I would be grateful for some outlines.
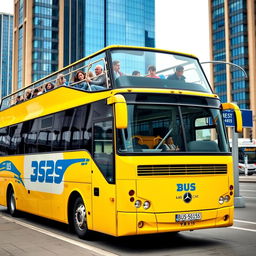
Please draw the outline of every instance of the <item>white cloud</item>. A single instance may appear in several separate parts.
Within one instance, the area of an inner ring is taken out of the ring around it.
[[[156,12],[156,47],[195,55],[202,61],[209,60],[209,34],[208,5],[208,1],[204,0],[164,0],[155,0]]]
[[[0,8],[0,12],[13,14],[14,12],[14,1],[12,0],[1,0]]]

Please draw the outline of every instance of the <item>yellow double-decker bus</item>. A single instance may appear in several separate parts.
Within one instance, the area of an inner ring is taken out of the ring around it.
[[[69,224],[81,238],[88,238],[93,230],[115,236],[121,236],[189,230],[230,226],[233,222],[233,212],[234,192],[232,159],[222,116],[222,109],[232,109],[236,112],[237,131],[241,131],[241,115],[237,106],[230,103],[221,104],[218,97],[212,90],[196,57],[185,54],[150,48],[122,46],[110,46],[38,81],[2,99],[0,117],[0,204],[7,207],[10,214],[14,216],[19,210]],[[73,79],[81,70],[87,76],[86,80],[77,81]],[[96,76],[92,71],[99,67],[103,71]],[[61,85],[54,82],[61,77],[66,82]],[[47,91],[45,85],[51,83],[55,87]],[[94,81],[103,81],[94,87]]]

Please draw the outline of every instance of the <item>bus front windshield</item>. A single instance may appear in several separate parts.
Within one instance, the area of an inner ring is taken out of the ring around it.
[[[227,139],[220,110],[213,108],[187,106],[165,105],[136,104],[128,104],[128,115],[129,123],[127,129],[117,129],[117,151],[122,154],[131,153],[157,153],[162,154],[177,153],[192,152],[211,153],[230,152]]]
[[[164,52],[151,51],[118,49],[120,50],[112,50],[111,53],[112,64],[109,68],[112,70],[113,82],[113,87],[118,88],[132,88],[155,88],[174,89],[196,91],[207,93],[212,93],[211,89],[199,64],[197,59],[191,56]]]

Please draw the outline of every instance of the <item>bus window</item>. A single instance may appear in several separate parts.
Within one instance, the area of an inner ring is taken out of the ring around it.
[[[114,87],[137,87],[175,89],[180,89],[212,93],[211,89],[208,83],[202,73],[201,67],[196,59],[172,53],[165,53],[136,50],[130,50],[123,49],[119,50],[111,50],[112,66],[112,75],[114,79],[113,83]],[[181,66],[184,70],[184,74],[181,79],[176,79],[171,77],[176,74],[176,68]],[[154,66],[156,70],[155,76],[148,77],[148,66]],[[135,71],[139,71],[140,76],[133,75]],[[118,63],[118,69],[116,64],[116,63]]]
[[[213,132],[214,134],[214,126],[213,126],[208,122],[212,119],[211,118],[203,117],[204,118],[199,118],[195,120],[195,132],[196,140],[211,140],[211,136]]]
[[[180,152],[185,150],[184,143],[181,131],[181,125],[179,113],[177,106],[170,106],[148,105],[136,105],[128,104],[128,119],[129,121],[127,129],[123,130],[118,129],[118,151],[121,153],[135,153],[139,152],[150,153],[156,153],[165,152],[162,146],[165,142],[168,137],[172,137],[173,141],[178,147]]]
[[[223,127],[222,119],[220,111],[217,109],[204,108],[196,107],[182,107],[182,114],[184,125],[186,137],[186,142],[188,147],[188,151],[215,152],[228,152],[229,148],[227,143],[227,139],[225,131]]]
[[[112,121],[106,121],[102,122],[98,122],[94,124],[94,159],[98,166],[99,166],[100,170],[106,179],[109,183],[113,183],[114,181],[113,157],[113,134]]]

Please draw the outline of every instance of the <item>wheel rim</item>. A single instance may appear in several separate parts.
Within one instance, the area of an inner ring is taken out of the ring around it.
[[[12,193],[10,199],[10,210],[12,214],[14,212],[16,207],[15,202],[14,193]]]
[[[80,230],[84,230],[86,227],[86,215],[85,206],[83,205],[79,205],[75,212],[75,221],[77,225],[77,226]]]

